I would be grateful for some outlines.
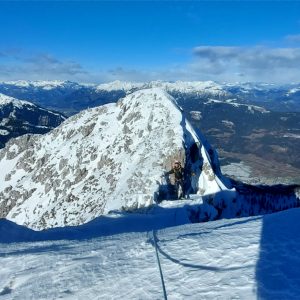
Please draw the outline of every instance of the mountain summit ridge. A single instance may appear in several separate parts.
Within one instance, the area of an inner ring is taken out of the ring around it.
[[[7,171],[0,175],[0,215],[19,224],[36,229],[80,224],[85,223],[100,215],[106,214],[113,210],[131,210],[150,206],[160,197],[161,175],[172,166],[173,160],[178,159],[194,175],[190,181],[190,189],[203,195],[214,193],[227,188],[220,174],[216,174],[216,160],[212,163],[213,151],[205,148],[203,141],[199,138],[183,115],[172,96],[162,89],[152,88],[134,92],[114,104],[110,104],[83,111],[67,120],[48,134],[41,136],[26,136],[12,140],[0,152],[0,168]]]

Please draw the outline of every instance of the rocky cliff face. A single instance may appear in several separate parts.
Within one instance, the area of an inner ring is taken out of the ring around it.
[[[35,229],[40,229],[59,226],[82,224],[100,215],[106,214],[113,210],[131,210],[149,206],[161,197],[161,175],[172,167],[172,162],[176,159],[180,160],[189,174],[189,187],[192,192],[206,195],[227,189],[218,167],[218,162],[213,150],[208,148],[203,139],[196,134],[171,96],[166,91],[156,88],[137,91],[127,96],[117,103],[86,110],[70,118],[48,134],[42,136],[28,135],[9,141],[5,148],[0,151],[0,169],[5,171],[0,173],[0,216]]]
[[[5,95],[0,93],[0,148],[4,147],[5,143],[11,139],[11,138],[20,136],[29,133],[45,133],[58,126],[62,122],[66,119],[62,114],[47,110],[33,104],[29,102],[16,99]]]

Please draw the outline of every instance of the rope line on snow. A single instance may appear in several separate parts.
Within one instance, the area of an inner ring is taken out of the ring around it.
[[[154,245],[156,253],[157,262],[160,274],[161,282],[163,290],[164,298],[166,300],[167,300],[167,295],[166,291],[165,284],[162,271],[159,255],[157,247],[157,240],[156,235],[154,230],[152,231],[153,235]]]

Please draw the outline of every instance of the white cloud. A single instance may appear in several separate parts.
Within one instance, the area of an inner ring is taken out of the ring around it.
[[[254,47],[225,47],[202,46],[193,48],[194,59],[189,66],[193,73],[198,73],[200,77],[205,77],[210,79],[230,81],[240,80],[245,81],[285,82],[300,80],[300,48],[271,48],[258,46]]]
[[[150,70],[117,68],[106,72],[104,70],[101,77],[104,81],[117,80],[115,79],[124,80],[144,81],[155,80],[207,80],[232,82],[239,81],[270,82],[278,83],[295,82],[300,82],[300,48],[270,48],[261,46],[249,47],[205,46],[200,46],[192,49],[192,57],[189,62],[167,66],[163,66],[160,68],[154,68]]]
[[[38,54],[32,55],[28,55],[20,51],[19,53],[4,51],[0,53],[0,58],[2,57],[2,61],[0,60],[0,79],[3,80],[31,79],[31,80],[48,79],[66,79],[74,77],[78,79],[78,76],[84,75],[88,73],[80,64],[71,60],[61,60],[49,54],[45,53]]]
[[[296,43],[300,43],[300,34],[295,34],[293,35],[288,35],[285,37],[285,41],[286,40],[290,42]]]
[[[274,82],[282,83],[289,82],[300,82],[300,48],[275,48],[258,46],[248,47],[210,46],[200,46],[192,49],[190,61],[183,63],[150,68],[125,68],[121,66],[105,70],[95,66],[93,70],[89,69],[78,62],[70,60],[64,60],[47,53],[31,55],[25,54],[21,51],[0,51],[0,80],[15,80],[20,79],[43,80],[50,79],[69,80],[83,82],[104,82],[116,80],[133,81],[168,80],[172,81],[177,80],[208,80],[232,82],[237,81]]]

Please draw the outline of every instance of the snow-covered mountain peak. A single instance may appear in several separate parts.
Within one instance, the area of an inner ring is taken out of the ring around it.
[[[24,105],[30,106],[34,106],[35,105],[27,101],[19,100],[15,98],[5,95],[1,93],[0,94],[0,107],[1,105],[5,105],[12,104],[14,106],[18,107],[22,107]]]
[[[70,87],[79,86],[79,84],[74,82],[69,81],[55,80],[39,80],[35,81],[19,80],[17,81],[9,81],[1,82],[0,84],[2,84],[8,86],[12,86],[20,88],[38,88],[46,90],[50,90],[58,88],[65,88]]]
[[[127,91],[135,89],[138,87],[140,88],[140,87],[144,86],[145,83],[141,82],[129,82],[117,80],[116,81],[108,82],[109,83],[104,83],[97,85],[97,90],[101,91],[102,90],[108,91],[121,90]]]
[[[188,186],[191,191],[203,195],[215,193],[226,188],[218,171],[217,160],[213,149],[207,149],[177,106],[174,99],[164,90],[156,88],[137,91],[127,96],[117,103],[86,110],[68,119],[48,134],[41,136],[26,136],[10,141],[5,148],[0,151],[0,169],[5,170],[0,176],[0,216],[37,229],[60,226],[82,224],[100,215],[108,213],[113,210],[132,210],[152,205],[155,200],[167,196],[168,190],[165,182],[161,182],[161,175],[172,167],[173,160],[180,160],[186,169],[190,180]]]
[[[177,81],[175,82],[167,82],[163,83],[164,87],[168,90],[173,90],[183,92],[203,92],[216,93],[220,93],[225,94],[225,92],[222,87],[222,86],[215,82],[211,81],[190,81],[192,82],[186,81]]]
[[[119,105],[124,105],[132,107],[139,107],[143,110],[148,109],[152,109],[156,110],[157,115],[162,112],[156,107],[167,107],[170,111],[175,108],[179,108],[174,98],[163,89],[164,88],[155,87],[153,88],[148,88],[137,91],[129,95],[123,99],[119,101]]]
[[[193,81],[189,82],[185,81],[167,82],[163,81],[138,82],[113,81],[113,82],[106,83],[98,85],[96,89],[98,91],[112,91],[121,90],[126,92],[130,92],[141,89],[154,88],[160,88],[170,92],[191,93],[215,95],[221,95],[225,96],[227,94],[223,87],[217,83],[212,81]]]

